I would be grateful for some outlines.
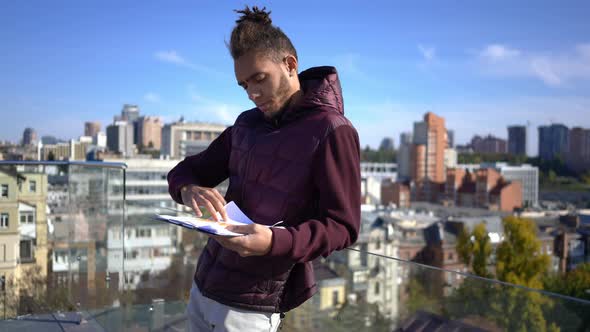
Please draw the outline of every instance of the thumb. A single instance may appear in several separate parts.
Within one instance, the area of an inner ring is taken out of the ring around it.
[[[252,229],[251,225],[231,225],[225,228],[229,231],[231,231],[237,233],[246,234],[250,234],[254,232],[253,227]]]

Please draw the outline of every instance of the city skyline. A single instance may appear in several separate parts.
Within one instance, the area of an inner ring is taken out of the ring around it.
[[[455,144],[464,144],[477,134],[508,138],[507,126],[529,124],[527,154],[536,155],[538,151],[537,127],[554,123],[590,128],[590,117],[581,116],[590,112],[590,98],[587,94],[590,77],[590,41],[585,34],[590,25],[583,15],[590,6],[582,2],[570,2],[568,6],[537,3],[518,3],[475,4],[471,7],[431,3],[426,7],[403,6],[382,2],[363,7],[350,2],[327,2],[314,5],[314,11],[304,10],[308,4],[291,5],[284,3],[252,2],[270,8],[274,22],[290,36],[298,50],[301,70],[318,65],[334,65],[339,70],[344,91],[346,113],[358,130],[362,145],[377,147],[383,137],[397,138],[401,132],[409,131],[425,112],[431,111],[445,118],[448,129],[455,130]],[[0,71],[6,74],[0,80],[0,140],[19,141],[26,127],[35,128],[39,137],[50,135],[66,139],[82,136],[85,121],[99,121],[105,129],[125,103],[137,104],[145,116],[161,116],[165,124],[184,116],[187,121],[201,121],[230,124],[240,112],[253,107],[233,77],[233,64],[225,46],[236,17],[232,11],[242,4],[206,2],[197,6],[179,2],[173,5],[104,3],[84,6],[74,2],[65,2],[59,9],[48,5],[7,4],[0,25],[0,34],[8,51],[0,55]],[[306,15],[306,25],[301,24],[300,15]]]

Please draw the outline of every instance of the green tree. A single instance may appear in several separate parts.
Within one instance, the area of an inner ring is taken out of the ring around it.
[[[484,223],[481,223],[474,227],[473,231],[469,232],[462,228],[457,241],[457,251],[463,262],[468,266],[470,266],[474,274],[484,277],[489,277],[491,276],[487,268],[492,250],[491,242]]]
[[[553,311],[554,302],[542,294],[532,291],[468,278],[446,301],[445,307],[449,312],[449,316],[455,319],[470,317],[482,318],[492,321],[508,331],[560,331],[554,323],[546,319],[546,313]],[[512,217],[508,217],[503,220],[504,240],[498,247],[496,251],[496,279],[533,288],[542,288],[541,279],[549,267],[549,257],[540,253],[541,242],[536,238],[536,226],[531,220]],[[471,232],[465,232],[459,236],[457,248],[459,254],[465,263],[471,266],[474,273],[488,277],[494,276],[485,269],[492,250],[484,225],[480,224]]]
[[[496,271],[498,279],[504,281],[533,288],[542,288],[542,276],[549,270],[550,262],[550,256],[540,253],[541,243],[536,236],[536,226],[532,220],[510,216],[503,219],[504,237],[504,241],[498,246],[497,251]]]
[[[544,280],[544,288],[549,291],[570,296],[584,300],[590,301],[590,263],[585,263],[580,265],[575,269],[566,273],[565,276],[555,275],[548,277]],[[590,331],[590,305],[577,302],[570,300],[561,300],[558,307],[550,315],[558,320],[565,317],[570,318],[563,323],[570,323],[574,320],[568,316],[572,313],[576,315],[578,320],[577,331]]]

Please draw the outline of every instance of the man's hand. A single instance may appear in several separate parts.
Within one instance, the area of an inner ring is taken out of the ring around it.
[[[212,188],[201,187],[196,185],[186,185],[180,189],[183,204],[193,209],[197,217],[202,217],[203,215],[199,207],[205,207],[215,221],[219,221],[217,214],[218,211],[221,215],[223,220],[227,220],[227,215],[224,207],[227,203],[221,194],[216,189]]]
[[[267,254],[271,249],[273,233],[268,227],[257,224],[251,224],[247,225],[232,225],[227,227],[226,229],[233,232],[244,234],[244,236],[228,237],[213,235],[208,235],[214,239],[222,246],[237,253],[242,257],[253,256],[259,256]]]

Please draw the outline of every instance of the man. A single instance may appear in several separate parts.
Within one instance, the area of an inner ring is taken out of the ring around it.
[[[232,200],[257,224],[245,226],[232,226],[230,230],[246,235],[232,238],[211,236],[199,260],[187,312],[191,331],[276,331],[280,322],[279,314],[295,308],[313,295],[316,289],[311,260],[347,247],[356,241],[360,225],[360,150],[357,132],[343,114],[342,94],[336,70],[332,67],[311,68],[299,74],[297,53],[288,37],[278,28],[273,26],[268,12],[263,9],[245,7],[232,32],[229,48],[233,58],[237,82],[257,107],[241,114],[232,126],[228,128],[202,153],[188,157],[177,165],[168,175],[170,194],[176,202],[191,207],[198,216],[203,216],[200,207],[206,209],[218,221],[217,211],[223,219],[227,218],[223,205]],[[230,185],[224,198],[214,187],[228,178]],[[266,227],[282,220],[284,228]]]

